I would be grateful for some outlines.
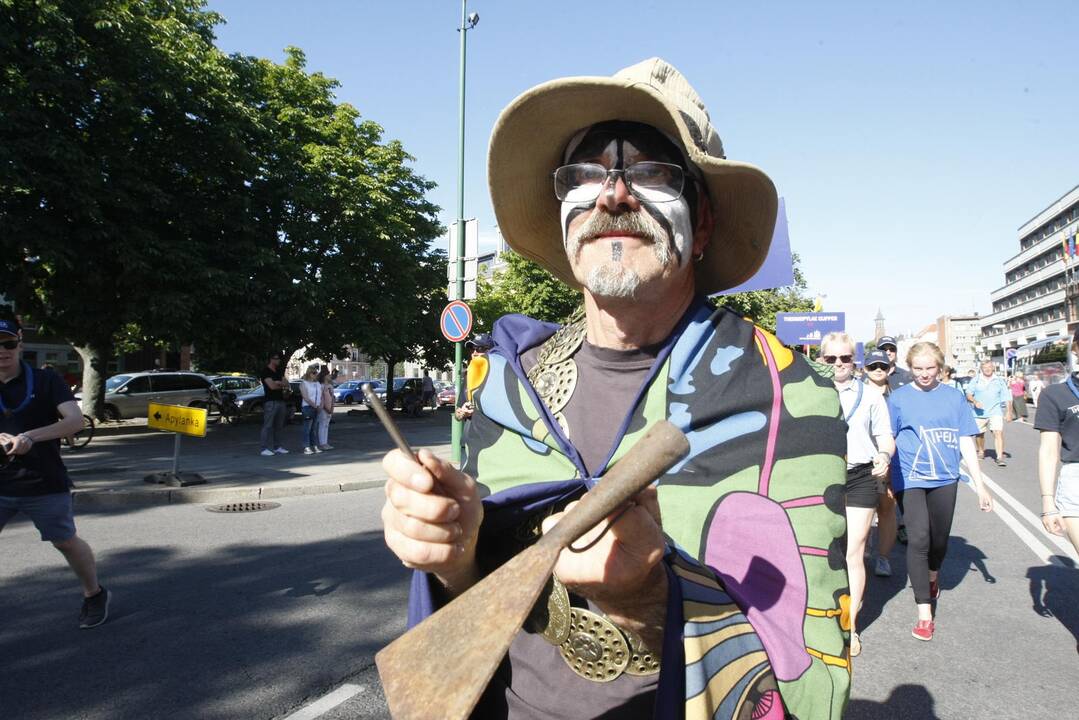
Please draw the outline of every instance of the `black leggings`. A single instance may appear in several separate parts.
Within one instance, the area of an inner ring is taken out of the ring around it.
[[[904,517],[908,535],[907,556],[908,575],[914,590],[916,603],[927,604],[931,602],[929,583],[929,571],[939,571],[946,554],[956,500],[958,481],[930,489],[912,488],[896,494],[896,499]]]

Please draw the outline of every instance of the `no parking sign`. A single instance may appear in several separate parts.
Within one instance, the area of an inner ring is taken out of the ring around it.
[[[464,302],[457,299],[447,304],[441,314],[440,325],[443,335],[452,342],[462,342],[470,333],[473,320],[471,308]]]

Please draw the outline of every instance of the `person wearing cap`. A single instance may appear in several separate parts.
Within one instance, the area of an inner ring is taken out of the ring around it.
[[[876,555],[874,566],[874,574],[879,577],[891,577],[892,571],[889,558],[897,539],[902,537],[898,521],[897,508],[893,492],[889,483],[885,483],[883,492],[878,495],[876,510],[877,514],[877,532]],[[863,364],[864,372],[863,382],[866,388],[886,399],[891,391],[888,372],[892,365],[887,355],[882,350],[873,350],[866,353]]]
[[[980,365],[981,372],[966,385],[966,396],[972,407],[978,430],[976,441],[978,458],[984,458],[985,446],[985,434],[987,430],[993,433],[996,464],[1002,467],[1006,465],[1004,449],[1003,429],[1005,414],[1010,421],[1010,393],[1004,380],[995,374],[996,368],[992,360],[984,360]]]
[[[466,391],[457,401],[457,406],[455,410],[455,417],[461,421],[470,419],[475,411],[475,407],[472,401],[472,395],[475,389],[481,385],[486,376],[488,366],[486,357],[486,353],[492,348],[494,343],[489,334],[483,332],[465,343],[472,346],[472,353],[466,373]]]
[[[22,333],[18,321],[0,318],[0,531],[16,514],[24,513],[32,520],[42,540],[50,542],[64,557],[80,582],[83,594],[78,626],[85,629],[98,626],[108,619],[110,592],[98,582],[96,562],[92,548],[77,534],[74,522],[71,492],[72,483],[60,455],[60,438],[72,435],[83,427],[82,412],[65,381],[54,370],[33,368],[22,359]]]
[[[748,320],[705,300],[752,277],[767,255],[778,208],[772,180],[753,165],[729,160],[702,101],[680,72],[656,57],[606,77],[564,78],[539,85],[515,99],[501,114],[491,139],[487,170],[496,219],[509,245],[583,293],[583,309],[559,326],[512,314],[496,321],[484,379],[472,392],[474,408],[462,472],[424,450],[415,460],[395,450],[383,458],[388,477],[383,515],[386,543],[414,574],[409,621],[414,624],[541,536],[658,420],[667,419],[687,433],[691,453],[621,510],[560,555],[551,583],[478,702],[475,717],[758,718],[839,718],[846,703],[850,684],[848,592],[842,545],[845,429],[835,388],[805,361]]]
[[[1079,373],[1072,372],[1063,383],[1052,384],[1041,390],[1035,413],[1034,426],[1040,433],[1038,474],[1043,508],[1040,514],[1043,525],[1048,532],[1067,537],[1079,552]],[[1072,338],[1071,353],[1079,353],[1079,329]]]
[[[882,336],[877,342],[877,348],[885,353],[889,361],[888,382],[890,389],[894,390],[913,381],[913,376],[910,371],[900,367],[896,364],[897,350],[897,343],[894,337],[890,336]]]
[[[873,517],[887,484],[888,470],[895,447],[886,403],[883,396],[867,388],[865,384],[853,379],[854,355],[854,341],[844,332],[831,332],[822,338],[820,360],[834,368],[833,382],[837,390],[847,429],[847,473],[845,489],[845,511],[847,523],[846,562],[850,585],[850,600],[849,607],[851,634],[850,656],[858,656],[861,651],[861,639],[857,631],[857,619],[866,586],[864,555]]]

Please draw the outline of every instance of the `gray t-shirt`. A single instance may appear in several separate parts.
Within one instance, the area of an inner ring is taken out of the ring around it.
[[[578,720],[589,717],[617,717],[621,720],[652,720],[654,713],[655,696],[659,675],[637,676],[624,673],[613,681],[603,683],[587,680],[574,673],[562,658],[558,649],[539,635],[521,631],[514,639],[508,653],[485,692],[472,717],[541,720]],[[616,436],[628,413],[645,377],[655,360],[659,348],[625,351],[611,350],[592,346],[586,341],[574,356],[578,366],[578,382],[563,412],[571,440],[580,453],[589,472],[596,473],[612,452]],[[526,372],[537,362],[539,347],[525,352],[521,359]],[[593,603],[571,594],[571,604],[603,614]]]

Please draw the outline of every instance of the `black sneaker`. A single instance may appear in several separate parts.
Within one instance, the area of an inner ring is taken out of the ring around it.
[[[79,617],[80,628],[87,629],[99,626],[107,620],[110,598],[110,593],[104,586],[100,586],[99,591],[96,595],[84,598]]]

